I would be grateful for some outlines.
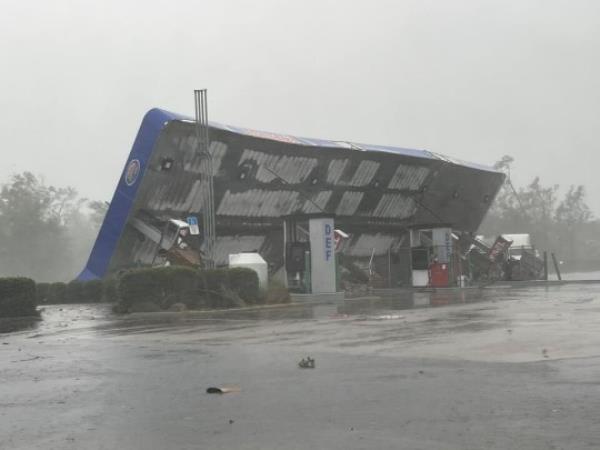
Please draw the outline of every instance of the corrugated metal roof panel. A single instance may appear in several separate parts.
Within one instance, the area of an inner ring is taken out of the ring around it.
[[[184,211],[199,211],[203,210],[203,201],[206,190],[206,183],[201,180],[196,180],[186,200],[182,209]]]
[[[201,154],[190,150],[196,148],[196,139],[193,135],[186,139],[182,139],[180,146],[183,156],[183,165],[185,171],[196,173],[205,173],[202,163],[204,159]],[[218,174],[220,169],[222,160],[226,153],[228,148],[225,143],[217,141],[211,141],[209,149],[212,157],[213,173]]]
[[[362,187],[368,185],[372,181],[380,166],[379,162],[367,160],[363,160],[359,165],[354,174],[353,178],[349,184],[355,187]]]
[[[317,166],[318,162],[316,158],[311,158],[281,155],[276,155],[248,149],[244,149],[240,158],[238,166],[249,160],[254,162],[258,167],[255,178],[258,182],[269,183],[277,178],[268,168],[288,183],[293,184],[300,183],[306,180],[313,169]]]
[[[316,213],[320,213],[324,211],[329,200],[332,194],[332,191],[321,191],[315,196],[310,199],[313,201],[306,200],[302,209],[303,212],[309,214]]]
[[[336,211],[336,215],[343,216],[351,216],[355,214],[358,207],[364,195],[364,192],[358,192],[346,191],[343,195],[337,207]]]
[[[327,178],[327,182],[331,184],[338,184],[339,180],[343,174],[349,162],[349,159],[337,159],[331,161],[328,167]]]
[[[416,204],[412,198],[402,194],[384,194],[381,198],[377,206],[371,214],[376,217],[403,219],[411,217],[416,211]]]
[[[299,209],[299,193],[294,191],[280,190],[276,191],[256,189],[235,193],[226,190],[217,210],[217,215],[230,216],[269,217],[277,217],[294,213]]]
[[[390,181],[387,188],[394,189],[400,189],[419,190],[430,172],[428,168],[420,166],[416,166],[399,164],[397,169]]]
[[[379,162],[368,160],[361,161],[351,178],[350,181],[340,181],[343,177],[348,168],[350,161],[349,159],[336,159],[329,163],[327,175],[327,182],[331,184],[336,185],[359,187],[363,187],[371,183],[377,172],[380,166]],[[348,176],[346,180],[350,177]]]

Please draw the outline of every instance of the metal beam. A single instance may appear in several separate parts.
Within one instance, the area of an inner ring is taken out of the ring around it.
[[[216,227],[214,197],[214,188],[212,156],[210,152],[209,131],[207,104],[207,93],[206,89],[194,90],[197,146],[195,150],[202,158],[201,177],[201,181],[204,185],[203,193],[204,197],[202,204],[203,208],[202,214],[203,218],[203,241],[204,253],[203,257],[205,268],[214,268],[215,263],[214,258],[214,250],[216,238]]]

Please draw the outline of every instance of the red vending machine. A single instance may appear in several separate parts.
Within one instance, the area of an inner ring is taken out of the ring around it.
[[[447,263],[431,263],[429,270],[429,283],[431,287],[448,287],[449,283],[449,267]]]

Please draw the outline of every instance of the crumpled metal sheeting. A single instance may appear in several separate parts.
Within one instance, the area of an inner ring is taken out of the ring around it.
[[[131,253],[132,257],[132,262],[139,262],[143,264],[151,264],[155,254],[157,247],[157,243],[150,239],[145,239],[144,241],[136,240],[133,245]]]
[[[346,255],[357,257],[369,257],[373,252],[375,256],[385,254],[389,251],[395,252],[402,243],[403,239],[402,236],[379,233],[370,234],[368,233],[362,233],[356,238],[351,238],[350,242],[344,245],[343,249]]]
[[[408,190],[419,190],[423,184],[430,172],[428,168],[421,166],[399,164],[396,171],[390,180],[388,187],[389,189]]]
[[[263,183],[269,183],[279,177],[289,184],[297,184],[305,181],[318,163],[317,158],[311,158],[283,155],[279,155],[248,149],[244,149],[239,161],[239,166],[251,160],[258,168],[255,177],[256,180]]]
[[[215,260],[218,265],[223,265],[228,264],[228,259],[230,254],[257,250],[259,252],[265,241],[266,236],[248,235],[250,236],[222,236],[217,238],[215,246]],[[144,264],[150,264],[154,257],[157,248],[157,244],[149,238],[143,241],[135,240],[133,246],[131,253],[132,257],[132,261]]]
[[[216,240],[214,250],[214,256],[217,265],[228,264],[229,260],[229,255],[243,252],[258,251],[259,252],[265,241],[266,237],[265,235],[243,235],[239,236],[219,236]]]

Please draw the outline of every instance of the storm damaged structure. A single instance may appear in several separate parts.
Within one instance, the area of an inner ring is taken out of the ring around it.
[[[216,233],[213,253],[215,265],[226,265],[230,254],[250,251],[259,252],[268,263],[272,274],[289,269],[295,244],[308,241],[309,230],[301,224],[315,217],[327,217],[336,222],[335,250],[344,260],[367,270],[370,277],[385,279],[389,285],[415,284],[415,271],[432,263],[453,264],[456,237],[465,233],[471,235],[477,230],[504,179],[504,174],[488,167],[456,160],[430,151],[296,137],[235,127],[211,122],[209,132],[213,172]],[[79,279],[94,279],[130,267],[163,264],[177,240],[186,242],[179,257],[185,259],[185,252],[203,255],[202,234],[179,234],[179,223],[202,223],[204,191],[207,187],[201,156],[198,152],[194,120],[154,108],[144,118],[88,262]]]

